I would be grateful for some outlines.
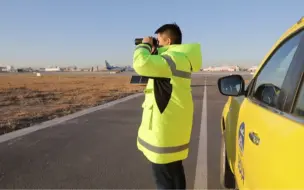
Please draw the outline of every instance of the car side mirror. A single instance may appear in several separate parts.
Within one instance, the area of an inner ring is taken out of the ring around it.
[[[218,88],[221,94],[227,96],[240,96],[245,94],[245,84],[244,80],[241,75],[232,75],[228,76],[222,77],[218,79]]]

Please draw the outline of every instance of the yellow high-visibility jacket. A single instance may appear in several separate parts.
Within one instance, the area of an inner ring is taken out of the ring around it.
[[[190,138],[192,129],[193,117],[193,105],[191,83],[191,72],[199,71],[202,65],[202,57],[200,44],[186,44],[166,46],[158,49],[158,55],[151,55],[150,51],[152,47],[148,44],[140,44],[136,46],[133,59],[133,67],[138,75],[149,77],[145,91],[145,99],[142,105],[143,109],[142,121],[138,131],[137,146],[150,161],[154,163],[163,164],[185,159],[187,158]]]

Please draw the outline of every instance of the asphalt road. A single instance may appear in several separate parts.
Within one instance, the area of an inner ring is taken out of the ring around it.
[[[136,145],[137,130],[140,123],[142,112],[141,105],[143,101],[143,95],[131,100],[70,120],[52,127],[47,128],[4,142],[0,144],[0,189],[13,188],[77,188],[120,189],[151,189],[155,188],[150,164],[141,153],[137,150]],[[209,189],[219,189],[220,145],[220,121],[222,109],[227,98],[221,95],[218,91],[216,84],[219,75],[211,75],[195,74],[193,78],[193,95],[195,110],[191,144],[189,156],[184,162],[185,171],[187,178],[187,189],[193,189],[197,166],[207,161],[207,182],[205,186]],[[206,79],[207,99],[207,160],[197,162],[199,143],[205,79]]]

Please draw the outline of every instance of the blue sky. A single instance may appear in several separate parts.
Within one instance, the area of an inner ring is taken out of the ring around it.
[[[258,64],[277,39],[303,15],[304,0],[255,0],[251,1],[231,0],[183,0],[156,0],[152,1],[136,0],[24,0],[0,0],[0,63],[5,65],[42,67],[52,65],[66,66],[73,65],[84,67],[104,64],[105,59],[116,65],[131,65],[134,46],[134,38],[151,35],[160,26],[166,23],[176,22],[182,28],[184,43],[200,42],[202,47],[203,61],[203,67],[211,65],[236,64],[247,66]]]

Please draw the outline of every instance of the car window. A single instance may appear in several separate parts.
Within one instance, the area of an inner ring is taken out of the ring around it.
[[[300,90],[300,92],[297,99],[294,109],[292,114],[296,116],[304,118],[304,83],[303,81],[302,86]]]
[[[274,107],[277,105],[277,102],[283,82],[286,76],[286,74],[292,61],[302,36],[304,32],[301,32],[287,41],[280,47],[275,52],[262,69],[260,73],[258,74],[252,95],[256,100],[260,101],[269,106]]]

